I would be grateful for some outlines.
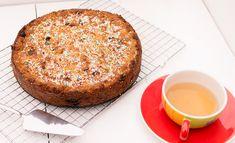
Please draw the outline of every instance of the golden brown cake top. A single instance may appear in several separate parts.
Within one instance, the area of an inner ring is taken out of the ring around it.
[[[137,48],[136,34],[129,24],[120,16],[106,12],[90,10],[77,10],[65,10],[51,13],[33,21],[28,25],[19,33],[19,37],[15,42],[23,41],[22,47],[16,47],[18,50],[15,57],[15,63],[22,66],[19,66],[19,70],[24,72],[33,77],[36,77],[39,82],[46,83],[44,82],[71,87],[77,87],[81,86],[94,85],[100,82],[116,80],[123,74],[129,71],[129,66],[136,57],[138,49]]]

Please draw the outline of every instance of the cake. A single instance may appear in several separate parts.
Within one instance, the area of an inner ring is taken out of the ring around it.
[[[32,21],[26,25],[19,31],[12,48],[12,55],[11,60],[14,74],[17,80],[23,89],[32,96],[43,102],[57,106],[78,107],[83,107],[96,105],[110,100],[119,96],[129,88],[136,80],[140,71],[142,50],[140,41],[135,31],[129,23],[119,15],[108,12],[95,10],[83,9],[70,9],[66,10],[62,10],[50,13],[40,17]]]

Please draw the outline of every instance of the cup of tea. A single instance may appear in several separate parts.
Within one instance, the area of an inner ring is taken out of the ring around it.
[[[162,87],[162,101],[164,109],[169,118],[182,127],[179,136],[181,140],[187,140],[190,128],[201,128],[206,126],[210,124],[216,120],[219,116],[221,112],[225,109],[227,102],[227,95],[224,87],[220,83],[210,76],[204,73],[197,71],[187,71],[183,71],[177,72],[168,76],[165,80]]]

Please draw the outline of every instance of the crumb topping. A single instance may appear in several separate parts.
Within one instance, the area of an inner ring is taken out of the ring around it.
[[[133,31],[126,28],[125,23],[120,18],[107,16],[101,12],[87,11],[83,12],[69,12],[61,14],[56,13],[48,17],[49,16],[42,17],[42,20],[38,23],[33,25],[28,29],[25,37],[24,48],[19,53],[19,58],[18,62],[21,62],[28,71],[35,76],[42,82],[52,82],[56,84],[74,87],[87,84],[92,85],[99,82],[108,81],[121,76],[125,70],[128,70],[130,62],[134,59],[137,53],[135,46],[137,41],[133,37]]]

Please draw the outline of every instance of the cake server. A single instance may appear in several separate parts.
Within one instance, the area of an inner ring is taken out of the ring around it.
[[[13,109],[2,104],[0,104],[0,107],[1,109],[9,111],[19,115],[22,117],[23,117],[23,127],[26,131],[27,130],[38,132],[49,133],[62,135],[73,136],[81,136],[84,132],[82,129],[60,118],[48,113],[38,109],[34,110],[28,114],[24,115],[20,112]]]

